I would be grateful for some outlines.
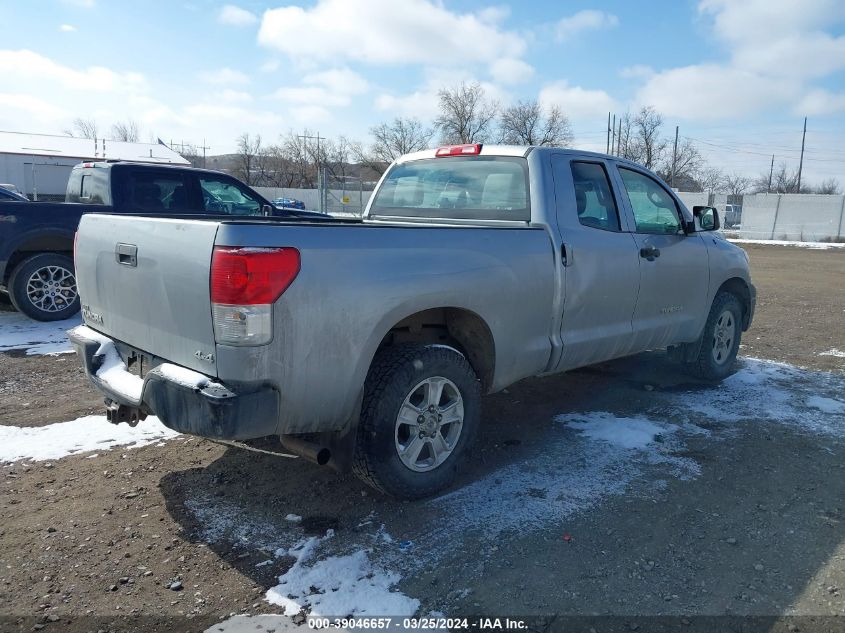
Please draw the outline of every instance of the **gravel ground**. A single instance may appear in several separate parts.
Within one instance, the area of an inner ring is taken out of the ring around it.
[[[453,492],[420,504],[388,501],[355,480],[305,463],[246,453],[184,436],[138,448],[120,448],[49,461],[4,463],[1,470],[0,627],[16,630],[201,630],[236,613],[280,613],[264,596],[294,564],[295,557],[275,553],[309,537],[335,536],[317,543],[317,562],[365,550],[376,574],[386,570],[403,578],[392,588],[420,601],[419,613],[529,615],[835,615],[845,613],[845,507],[845,417],[835,404],[845,399],[845,358],[822,353],[845,348],[845,252],[748,246],[759,302],[754,327],[745,337],[742,355],[792,363],[807,370],[745,360],[739,373],[717,389],[690,381],[663,354],[650,353],[550,378],[527,380],[485,399],[480,443]],[[86,383],[72,355],[35,356],[0,352],[0,424],[35,427],[100,412],[100,398]],[[648,440],[631,449],[589,438],[602,413],[648,433]]]

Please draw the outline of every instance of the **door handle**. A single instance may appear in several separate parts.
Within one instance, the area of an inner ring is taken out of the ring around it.
[[[653,261],[660,256],[660,250],[653,246],[649,245],[640,249],[640,257],[645,259],[648,261]]]
[[[572,245],[563,243],[561,246],[561,261],[563,266],[566,267],[570,266],[574,263],[573,256],[573,252]]]
[[[120,264],[132,267],[137,267],[137,246],[123,243],[118,243],[115,249],[116,260]]]

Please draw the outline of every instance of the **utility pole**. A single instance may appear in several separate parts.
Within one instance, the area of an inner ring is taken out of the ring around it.
[[[320,166],[320,143],[321,137],[318,131],[316,136],[309,136],[306,131],[302,135],[298,135],[297,138],[302,139],[305,147],[307,150],[307,140],[316,140],[316,160],[317,182],[320,202],[318,211],[324,212],[327,205],[324,196],[326,189]],[[321,138],[325,141],[325,136]]]
[[[611,137],[611,143],[610,152],[612,155],[616,155],[616,151],[615,149],[617,141],[616,134],[616,116],[614,113],[613,118]]]
[[[622,138],[621,134],[622,122],[622,116],[619,117],[618,128],[617,139],[616,156],[622,156],[621,149],[621,142]]]
[[[678,137],[679,133],[679,126],[676,126],[673,150],[673,154],[670,185],[673,189],[675,186],[676,165],[677,157]]]
[[[773,154],[772,156],[770,169],[770,173],[768,183],[767,193],[771,193],[773,170],[775,155]]]
[[[612,113],[608,112],[607,135],[606,154],[610,154],[610,145],[611,125],[611,114]]]
[[[796,193],[801,193],[801,183],[803,162],[803,158],[805,146],[805,142],[807,125],[807,117],[805,117],[803,130],[801,152],[799,164],[798,176],[797,183],[797,189]]]

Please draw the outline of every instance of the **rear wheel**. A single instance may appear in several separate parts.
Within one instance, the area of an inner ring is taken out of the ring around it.
[[[69,257],[56,253],[42,253],[30,257],[19,263],[13,271],[9,279],[8,290],[12,304],[19,311],[34,319],[42,321],[52,321],[66,319],[77,313],[81,307],[77,291],[73,262]]]
[[[365,482],[386,494],[403,499],[414,499],[432,495],[450,485],[476,435],[480,417],[480,382],[464,356],[454,349],[441,346],[405,345],[389,348],[379,353],[368,374],[355,451],[354,472]]]
[[[729,375],[733,368],[740,343],[742,328],[742,307],[736,296],[726,292],[720,292],[714,299],[703,333],[698,357],[688,365],[692,373],[705,380],[720,381]]]

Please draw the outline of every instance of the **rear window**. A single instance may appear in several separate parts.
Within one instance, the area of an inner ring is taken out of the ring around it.
[[[433,218],[503,220],[530,221],[527,162],[524,158],[471,156],[425,159],[396,165],[390,170],[382,184],[370,209],[370,215]]]
[[[66,202],[72,202],[89,204],[104,205],[110,204],[108,170],[100,168],[87,168],[85,169],[73,169],[69,178],[66,196]]]

